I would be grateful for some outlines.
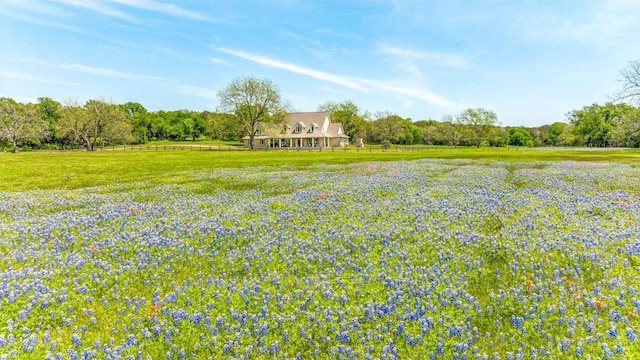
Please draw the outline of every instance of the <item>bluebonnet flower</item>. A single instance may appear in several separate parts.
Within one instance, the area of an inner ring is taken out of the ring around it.
[[[73,333],[71,337],[71,342],[74,346],[79,347],[82,345],[82,341],[80,337],[77,333]]]
[[[626,328],[625,330],[625,334],[628,340],[634,342],[637,340],[637,336],[633,328]]]

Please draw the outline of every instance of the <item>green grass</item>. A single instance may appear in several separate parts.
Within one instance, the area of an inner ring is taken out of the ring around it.
[[[444,149],[434,148],[417,151],[402,151],[403,147],[393,148],[385,152],[378,149],[321,151],[221,151],[202,151],[186,148],[182,150],[152,151],[144,150],[122,151],[102,151],[48,152],[0,153],[0,191],[16,191],[37,189],[76,188],[117,183],[126,183],[142,181],[172,183],[179,183],[188,179],[190,172],[213,168],[231,168],[251,166],[277,166],[288,165],[300,168],[306,168],[317,163],[334,164],[379,161],[413,160],[423,158],[454,159],[458,158],[503,161],[558,161],[562,160],[583,161],[597,161],[626,163],[635,166],[640,164],[640,150],[530,150],[498,148],[470,148]]]

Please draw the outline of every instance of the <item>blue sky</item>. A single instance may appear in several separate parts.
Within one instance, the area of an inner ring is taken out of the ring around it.
[[[640,0],[500,0],[350,1],[272,0],[264,1],[190,0],[176,1],[154,0],[0,0],[0,96],[35,102],[38,97],[50,97],[58,101],[104,99],[119,103],[137,101],[150,110],[215,110],[218,103],[216,93],[236,77],[252,76],[272,79],[296,111],[313,111],[324,102],[351,100],[365,112],[388,111],[414,120],[437,119],[473,106],[495,111],[502,126],[537,126],[565,120],[566,112],[596,102],[604,104],[619,87],[618,74],[630,61],[640,59]]]

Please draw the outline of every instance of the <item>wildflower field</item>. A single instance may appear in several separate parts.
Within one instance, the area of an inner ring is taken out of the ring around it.
[[[173,183],[143,181],[64,189],[0,192],[0,359],[414,359],[640,359],[640,186],[640,168],[615,163],[561,162],[514,162],[422,159],[405,161],[204,169],[186,173]]]

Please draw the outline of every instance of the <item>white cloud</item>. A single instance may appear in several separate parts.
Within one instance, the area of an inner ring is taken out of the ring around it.
[[[190,11],[173,4],[168,4],[150,0],[109,0],[105,1],[97,0],[58,0],[65,4],[85,8],[106,16],[118,18],[134,23],[140,23],[141,21],[125,11],[107,5],[106,1],[116,5],[123,5],[135,8],[162,13],[176,17],[202,21],[213,21],[206,16],[196,12]]]
[[[398,95],[404,95],[413,98],[425,101],[432,104],[449,108],[456,109],[462,108],[462,106],[453,103],[444,97],[440,95],[427,90],[408,87],[389,84],[389,83],[377,81],[363,80],[366,83],[370,84],[371,87],[381,91],[394,93]]]
[[[156,76],[139,74],[137,73],[130,73],[112,69],[94,67],[80,64],[68,63],[59,64],[35,59],[21,59],[22,62],[34,64],[52,68],[71,70],[77,72],[108,77],[142,81],[165,81],[166,79]]]
[[[168,4],[150,0],[110,0],[113,2],[141,9],[154,11],[178,17],[192,19],[192,20],[209,21],[213,20],[199,13],[187,10],[173,4]]]
[[[60,15],[64,13],[58,9],[48,6],[39,5],[29,1],[21,2],[10,0],[0,0],[6,2],[10,5],[14,5],[20,8],[18,11],[13,11],[0,7],[0,14],[5,14],[20,20],[36,24],[58,28],[72,31],[77,33],[92,34],[88,31],[71,25],[55,22],[35,17],[32,13],[36,13],[45,14],[49,20],[54,15]]]
[[[334,74],[307,68],[301,66],[272,59],[267,57],[225,48],[216,48],[218,51],[256,63],[271,67],[277,68],[329,82],[363,92],[375,91],[389,93],[396,95],[406,96],[425,101],[432,104],[450,108],[459,108],[459,106],[451,102],[444,97],[440,95],[423,89],[400,86],[376,80],[363,79]]]
[[[226,53],[249,61],[272,67],[281,69],[315,78],[321,80],[330,82],[357,90],[366,92],[368,89],[365,87],[358,81],[352,78],[344,76],[332,74],[316,70],[306,68],[296,65],[275,60],[262,56],[234,50],[223,48],[217,48],[218,51]]]
[[[462,56],[444,53],[415,50],[396,47],[381,46],[380,51],[384,54],[392,55],[405,60],[422,61],[446,67],[463,68],[468,68],[469,66]]]
[[[136,80],[141,80],[162,81],[163,78],[155,76],[136,74],[123,72],[111,69],[93,67],[79,64],[62,64],[57,66],[60,68],[67,69],[79,72],[102,76],[120,78]]]
[[[30,74],[19,73],[15,72],[0,72],[0,78],[11,79],[16,79],[36,82],[45,83],[49,83],[62,85],[83,86],[85,84],[64,81],[52,80],[42,76],[38,76]]]
[[[126,13],[107,6],[103,3],[99,1],[85,0],[59,0],[66,4],[80,7],[88,9],[106,16],[120,18],[132,22],[139,22],[138,20]]]
[[[5,5],[21,8],[23,10],[51,15],[60,15],[61,11],[55,7],[51,6],[40,1],[26,0],[0,0],[0,5],[4,4]]]

